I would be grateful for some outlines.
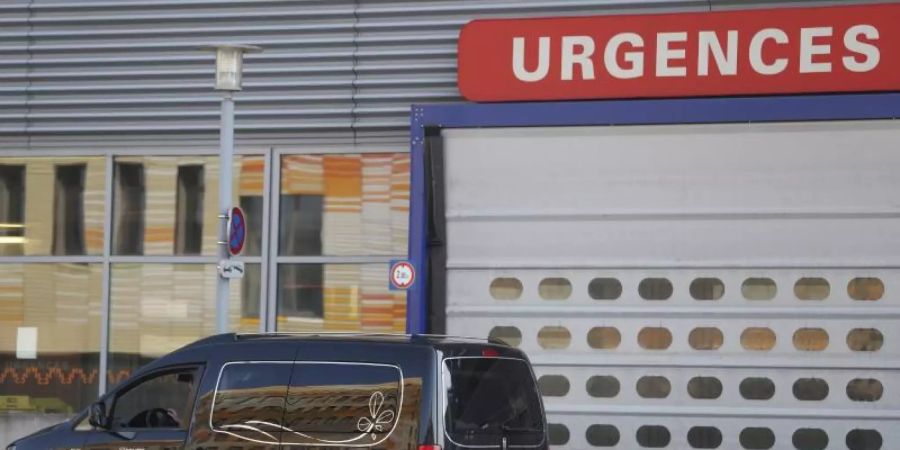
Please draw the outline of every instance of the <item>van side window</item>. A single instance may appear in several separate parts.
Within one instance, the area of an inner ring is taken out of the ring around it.
[[[283,435],[283,444],[300,445],[333,445],[340,443],[347,445],[377,445],[388,437],[395,427],[400,410],[403,396],[400,369],[390,365],[355,363],[324,363],[298,362],[295,366],[289,389],[285,417],[285,428],[291,431]]]
[[[292,371],[293,362],[282,363],[274,362],[246,363],[227,363],[222,369],[218,382],[212,407],[211,423],[213,430],[230,435],[229,442],[238,441],[246,441],[278,445],[277,435],[283,424],[285,398]]]
[[[161,372],[143,380],[116,396],[112,411],[112,428],[117,429],[134,429],[161,428],[186,430],[190,423],[192,402],[199,373],[196,367],[190,367]]]
[[[278,444],[276,436],[281,435],[281,445],[361,447],[378,446],[391,437],[401,414],[410,417],[410,411],[401,411],[404,407],[415,408],[414,401],[403,405],[404,389],[401,370],[396,366],[383,364],[328,362],[264,363],[246,363],[236,362],[225,366],[220,377],[212,408],[211,424],[213,431],[228,435],[230,439],[257,443]],[[417,389],[411,398],[417,398],[420,394]],[[413,409],[411,417],[417,417]]]

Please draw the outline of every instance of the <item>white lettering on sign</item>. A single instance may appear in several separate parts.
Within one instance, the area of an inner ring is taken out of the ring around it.
[[[526,82],[534,82],[539,81],[545,78],[549,72],[550,52],[550,45],[551,41],[549,37],[543,37],[539,38],[538,61],[537,67],[532,71],[527,70],[525,66],[525,37],[517,37],[513,39],[513,70],[516,77],[520,80]]]
[[[875,40],[879,39],[879,33],[877,29],[870,25],[858,25],[849,28],[844,37],[844,44],[847,49],[866,59],[860,61],[855,57],[847,56],[843,58],[843,64],[846,69],[856,73],[872,71],[877,67],[880,61],[880,50],[874,45],[860,41],[861,36],[869,40]]]
[[[740,60],[748,62],[748,68],[760,75],[773,76],[787,71],[793,60],[798,73],[831,73],[833,69],[830,56],[835,53],[833,27],[809,27],[799,29],[799,42],[792,46],[787,31],[777,28],[765,28],[748,37],[750,44],[746,47],[739,46],[742,38],[738,30],[728,30],[724,33],[706,30],[691,34],[684,32],[664,32],[655,34],[655,76],[661,78],[672,77],[709,76],[714,69],[724,76],[737,76],[741,67]],[[602,64],[597,64],[596,50],[598,46],[595,37],[582,35],[564,36],[558,39],[544,36],[529,40],[524,37],[514,37],[512,44],[512,67],[515,78],[524,82],[537,82],[546,79],[550,72],[554,44],[559,47],[559,79],[564,81],[583,80],[594,80],[605,75],[618,79],[632,79],[645,77],[645,35],[627,32],[613,35],[602,46]],[[881,61],[880,49],[872,43],[880,38],[879,30],[871,25],[861,24],[850,27],[842,37],[843,49],[853,55],[840,58],[845,69],[860,73],[874,71]],[[696,57],[696,67],[691,69],[685,63],[692,54]],[[537,51],[528,52],[528,46],[537,44]],[[794,49],[794,56],[786,54],[786,49]],[[739,54],[745,47],[747,54]]]
[[[752,38],[750,46],[750,60],[752,68],[758,73],[762,75],[775,75],[782,72],[787,69],[788,61],[785,57],[776,59],[771,63],[766,63],[763,57],[763,47],[767,41],[771,40],[778,44],[786,44],[789,42],[787,34],[783,31],[779,29],[769,28],[759,32]]]
[[[680,66],[670,66],[671,60],[683,60],[686,56],[686,50],[682,48],[674,49],[670,47],[672,43],[684,43],[687,39],[687,33],[683,32],[677,33],[657,33],[656,73],[658,77],[683,77],[687,75],[687,71],[686,67]]]
[[[818,56],[828,56],[831,52],[831,46],[828,44],[816,44],[817,38],[824,38],[831,37],[834,30],[830,27],[818,27],[814,28],[807,28],[801,29],[800,58],[800,73],[826,73],[831,72],[832,66],[830,62],[815,62],[814,59]]]
[[[739,33],[735,30],[729,30],[727,33],[727,42],[724,50],[715,31],[699,31],[698,75],[703,76],[709,76],[710,55],[714,59],[720,74],[730,76],[737,75],[738,62],[737,58]]]
[[[629,51],[624,53],[624,60],[630,64],[630,67],[626,68],[621,67],[618,62],[617,57],[620,47],[627,42],[632,48],[640,49],[644,47],[644,43],[643,39],[640,35],[633,33],[621,33],[614,36],[608,41],[604,55],[604,63],[607,70],[613,77],[621,79],[629,79],[643,77],[644,69],[644,56],[643,52],[637,51]]]
[[[562,38],[562,53],[561,74],[562,80],[573,80],[573,67],[579,64],[581,71],[581,78],[587,80],[594,80],[594,65],[590,58],[593,54],[595,50],[594,40],[587,36],[568,36]],[[576,47],[580,50],[576,52]]]

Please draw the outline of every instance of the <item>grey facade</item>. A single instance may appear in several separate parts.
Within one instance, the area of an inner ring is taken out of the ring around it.
[[[668,0],[378,1],[325,1],[163,0],[75,1],[9,0],[0,5],[0,79],[4,80],[0,89],[0,149],[15,151],[50,148],[67,149],[133,146],[180,149],[214,145],[218,122],[218,98],[211,90],[212,56],[195,49],[209,43],[252,43],[266,48],[264,53],[247,57],[245,92],[238,97],[237,120],[239,146],[359,145],[405,144],[409,104],[460,100],[455,85],[455,44],[460,27],[472,18],[571,15],[713,10],[791,4],[802,5],[856,2]]]

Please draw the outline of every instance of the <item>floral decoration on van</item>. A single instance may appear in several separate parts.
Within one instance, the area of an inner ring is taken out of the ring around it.
[[[369,400],[370,417],[363,417],[359,419],[357,426],[360,432],[371,434],[372,441],[376,439],[374,432],[384,432],[387,425],[390,425],[393,421],[395,414],[393,410],[389,409],[381,411],[386,397],[380,392],[374,392]]]

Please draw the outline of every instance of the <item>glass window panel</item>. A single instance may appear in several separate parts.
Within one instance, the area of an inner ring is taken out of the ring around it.
[[[70,165],[57,165],[55,169],[54,199],[53,210],[54,215],[53,228],[53,241],[52,254],[57,255],[80,255],[85,254],[84,232],[84,196],[86,164],[72,164]]]
[[[694,350],[716,350],[722,346],[724,339],[723,333],[718,328],[712,327],[699,327],[692,330],[689,335],[689,343]]]
[[[37,158],[0,158],[0,255],[97,255],[103,252],[103,238],[105,170],[105,157],[41,157]]]
[[[743,429],[740,434],[739,437],[740,444],[746,449],[751,450],[767,450],[774,447],[776,438],[773,431],[769,428],[757,427],[749,427]]]
[[[665,426],[657,425],[643,425],[636,431],[636,440],[641,447],[650,448],[664,448],[668,446],[671,441],[671,435],[669,431]]]
[[[691,379],[688,383],[688,392],[691,397],[695,399],[718,399],[722,394],[723,386],[720,380],[714,377],[705,377],[699,376]]]
[[[175,243],[174,254],[181,255],[196,255],[201,253],[204,212],[204,193],[205,189],[203,165],[186,165],[178,166],[177,173],[176,206],[175,225]]]
[[[544,396],[559,397],[567,395],[570,389],[570,384],[568,379],[562,375],[543,375],[538,380],[538,385],[542,395]]]
[[[769,378],[761,377],[751,377],[743,379],[738,387],[742,397],[748,400],[769,400],[774,396],[776,388],[774,383]]]
[[[564,349],[569,347],[571,340],[571,335],[569,331],[566,327],[558,326],[545,326],[540,329],[538,333],[538,342],[541,347],[547,349]]]
[[[709,426],[695,426],[690,429],[688,433],[688,441],[692,448],[701,449],[715,449],[721,446],[723,439],[722,433],[718,428]]]
[[[489,339],[501,341],[512,347],[517,347],[521,344],[522,338],[521,332],[517,327],[511,326],[494,326],[489,333]]]
[[[802,379],[797,379],[793,385],[793,394],[796,399],[804,401],[821,401],[827,398],[830,390],[829,386],[825,380],[818,378],[800,378]]]
[[[741,335],[741,344],[744,349],[752,351],[768,351],[775,347],[777,336],[770,328],[762,327],[751,327],[744,330]]]
[[[596,349],[615,349],[621,344],[621,334],[617,328],[613,327],[595,327],[588,331],[587,340],[590,347]]]
[[[638,381],[636,385],[636,389],[639,395],[643,398],[664,398],[668,397],[671,391],[671,385],[669,380],[663,376],[643,376]]]
[[[777,286],[773,279],[767,278],[747,278],[742,285],[742,294],[746,300],[771,300],[777,295]]]
[[[595,278],[588,284],[588,292],[590,297],[595,300],[614,300],[619,298],[622,293],[622,285],[620,281],[614,278]]]
[[[792,443],[797,450],[823,450],[827,448],[829,443],[829,439],[827,433],[821,429],[815,429],[805,428],[796,430],[792,436]]]
[[[218,228],[220,224],[218,205],[219,169],[218,156],[122,156],[115,159],[113,190],[113,254],[120,255],[213,255],[217,252]],[[247,256],[259,256],[261,247],[263,175],[265,162],[263,156],[236,156],[233,166],[233,193],[232,204],[244,208],[248,227],[247,242],[243,254]],[[102,225],[102,204],[100,220]]]
[[[667,300],[673,295],[673,285],[667,278],[645,278],[639,283],[638,290],[641,297],[646,300]]]
[[[858,277],[853,279],[848,283],[847,290],[849,296],[853,299],[859,301],[876,301],[881,299],[884,294],[884,285],[880,278],[873,277]]]
[[[281,255],[406,255],[409,190],[409,155],[404,153],[385,153],[381,154],[288,155],[281,158],[280,225],[279,247]]]
[[[724,294],[724,285],[720,279],[716,278],[698,278],[693,280],[689,289],[692,297],[697,300],[719,300]]]
[[[0,255],[9,256],[22,255],[24,251],[24,214],[25,164],[1,164],[0,169]]]
[[[247,224],[246,240],[242,256],[261,256],[263,221],[263,201],[265,170],[265,158],[260,155],[243,155],[236,158],[233,173],[235,180],[235,189],[233,189],[233,204],[240,206],[243,210]]]
[[[175,371],[158,374],[126,388],[125,392],[118,394],[111,411],[112,429],[133,429],[166,428],[187,430],[192,412],[192,397],[197,384],[199,372],[194,368],[184,368]]]
[[[641,347],[648,350],[664,350],[671,346],[672,340],[672,334],[667,328],[661,327],[645,327],[638,333],[638,342]]]
[[[217,270],[214,264],[137,264],[126,263],[111,265],[110,384],[114,385],[128,377],[134,369],[176,349],[201,338],[215,333],[216,315],[215,299]],[[230,329],[240,332],[258,332],[258,318],[246,318],[243,310],[244,304],[259,303],[257,290],[255,300],[242,300],[243,284],[247,282],[247,278],[240,280],[232,280],[230,291]],[[257,272],[258,264],[248,265],[248,272]]]
[[[277,314],[279,331],[349,331],[404,332],[406,324],[406,296],[404,292],[389,290],[387,281],[388,264],[280,264],[278,268]]]
[[[572,289],[571,282],[565,278],[544,278],[539,285],[539,294],[542,299],[547,300],[565,300],[571,295]]]
[[[115,182],[113,193],[113,253],[121,255],[143,255],[143,249],[145,222],[145,208],[146,190],[143,163],[116,162],[114,174]]]
[[[853,429],[846,436],[845,442],[849,450],[879,450],[883,448],[883,439],[881,433],[879,431],[872,429]]]
[[[492,298],[499,300],[516,300],[521,297],[523,290],[523,285],[519,279],[510,277],[500,277],[494,279],[491,283],[489,289]]]
[[[878,329],[870,328],[857,328],[850,331],[847,336],[847,342],[848,346],[852,351],[863,352],[872,352],[879,351],[883,345],[884,341],[884,336]]]
[[[808,277],[797,280],[794,287],[795,296],[801,300],[825,300],[830,294],[830,284],[825,278]]]
[[[590,396],[598,398],[614,398],[619,394],[621,386],[619,380],[613,376],[604,375],[602,376],[593,376],[588,379],[586,383],[586,390]]]
[[[568,428],[563,424],[558,424],[552,423],[548,425],[548,440],[551,446],[562,446],[568,443],[570,439],[570,433]]]
[[[7,400],[0,403],[0,429],[5,426],[7,414],[16,414],[18,418],[44,422],[61,419],[40,419],[45,414],[71,415],[97,398],[101,319],[102,266],[98,264],[67,264],[0,264],[0,396]]]
[[[617,427],[613,425],[603,424],[593,424],[588,427],[586,431],[586,439],[590,445],[597,447],[615,447],[620,441],[620,433]]]

